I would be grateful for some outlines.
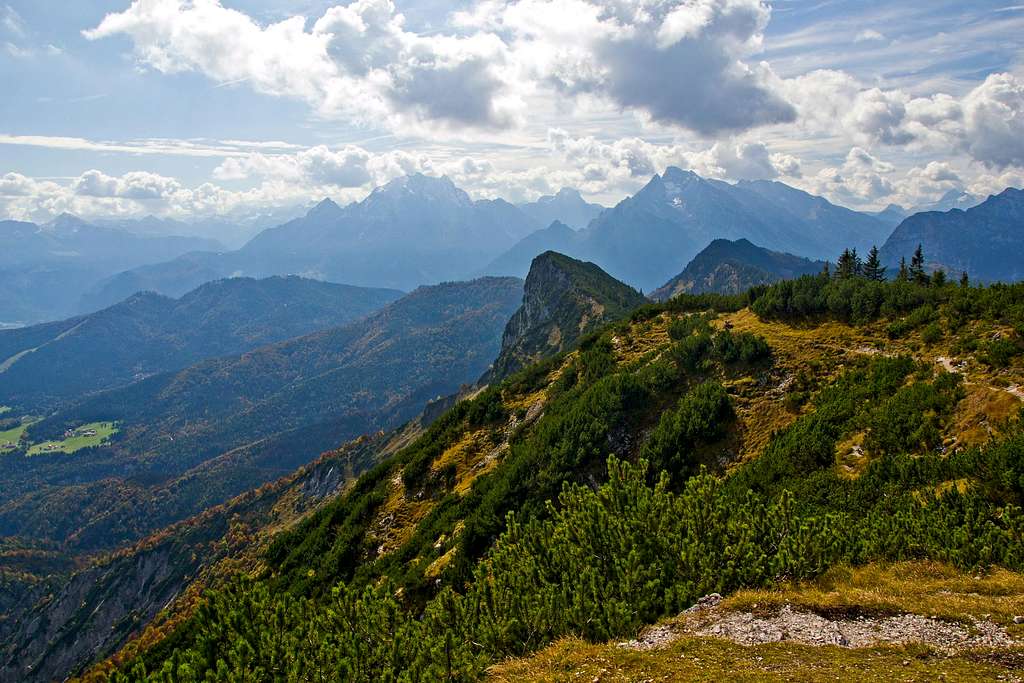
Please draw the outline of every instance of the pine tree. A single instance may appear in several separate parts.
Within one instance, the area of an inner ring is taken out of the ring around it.
[[[919,244],[912,257],[909,272],[911,279],[918,284],[928,284],[928,278],[924,268],[925,261],[921,244]]]
[[[881,265],[878,249],[873,245],[864,264],[863,269],[863,274],[867,279],[875,281],[883,281],[886,279],[885,272],[886,268]]]
[[[831,266],[830,262],[826,261],[821,271],[821,275],[827,278],[831,278]]]
[[[945,285],[947,280],[945,271],[942,269],[938,269],[933,272],[931,278],[931,284],[936,287],[941,287]]]
[[[849,279],[856,276],[858,267],[856,252],[849,249],[845,249],[840,256],[836,264],[835,277],[838,279]]]
[[[967,271],[963,271],[960,280],[960,287],[966,288],[970,286],[970,283]]]
[[[899,270],[897,276],[898,281],[906,282],[909,278],[909,274],[905,259],[905,257],[901,257],[900,262]]]

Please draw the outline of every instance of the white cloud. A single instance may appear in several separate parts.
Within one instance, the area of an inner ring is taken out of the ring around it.
[[[332,7],[307,31],[305,18],[296,16],[263,27],[244,13],[223,7],[217,0],[134,0],[126,11],[107,15],[97,27],[84,33],[93,40],[125,33],[132,39],[139,61],[165,74],[196,70],[221,83],[244,82],[262,93],[299,98],[309,103],[321,116],[346,116],[370,123],[389,122],[394,125],[431,119],[452,126],[502,127],[513,123],[520,102],[508,92],[507,74],[502,73],[505,45],[496,36],[485,34],[469,36],[421,36],[403,30],[404,19],[390,0],[358,0],[348,5]]]
[[[854,39],[855,44],[856,43],[879,41],[885,41],[886,37],[879,31],[872,29],[866,29],[859,32]]]
[[[23,135],[0,134],[0,145],[26,146],[60,150],[69,150],[108,153],[123,153],[135,155],[154,155],[204,157],[220,157],[245,156],[256,150],[277,150],[281,151],[301,149],[301,146],[280,141],[194,140],[156,139],[119,142],[99,141],[76,137]]]
[[[973,158],[991,167],[1001,169],[1011,166],[1024,166],[1024,82],[1009,73],[989,75],[984,82],[969,93],[963,102],[965,129],[965,143],[967,150]]]
[[[758,51],[771,10],[760,0],[561,0],[488,1],[452,17],[461,34],[420,34],[409,32],[391,0],[361,0],[328,8],[308,29],[302,16],[263,26],[244,13],[223,7],[218,0],[134,0],[128,10],[108,15],[84,36],[94,40],[122,34],[131,38],[138,61],[165,74],[196,70],[221,83],[244,82],[262,93],[303,99],[323,117],[340,117],[405,129],[425,123],[446,128],[507,128],[525,121],[528,97],[537,91],[566,98],[597,98],[616,107],[632,109],[653,120],[710,134],[793,120],[794,108],[768,86],[769,67],[743,61]]]

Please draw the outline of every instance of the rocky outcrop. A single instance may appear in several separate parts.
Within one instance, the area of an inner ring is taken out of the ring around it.
[[[548,251],[535,258],[526,280],[522,305],[510,319],[503,334],[501,352],[490,371],[484,376],[483,381],[498,380],[539,359],[571,348],[578,339],[603,324],[623,317],[645,301],[644,297],[631,287],[614,279],[593,263],[579,261],[556,252]]]

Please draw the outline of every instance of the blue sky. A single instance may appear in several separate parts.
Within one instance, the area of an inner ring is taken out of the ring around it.
[[[325,195],[349,202],[397,174],[414,171],[448,175],[473,194],[523,200],[571,185],[604,204],[616,201],[671,163],[723,179],[774,178],[859,208],[924,203],[954,188],[982,194],[1024,184],[1024,5],[1002,2],[779,0],[493,0],[462,2],[217,0],[0,0],[0,216],[41,220],[67,209],[87,216],[236,214],[310,202]]]

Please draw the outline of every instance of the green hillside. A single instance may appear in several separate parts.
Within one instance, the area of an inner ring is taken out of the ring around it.
[[[685,296],[647,307],[583,340],[576,351],[536,364],[454,407],[419,438],[363,475],[350,490],[272,540],[261,562],[219,590],[207,592],[196,613],[152,646],[122,660],[114,679],[266,678],[372,680],[476,680],[505,658],[527,655],[565,636],[594,642],[633,637],[645,625],[686,609],[704,595],[818,577],[835,566],[923,559],[942,561],[962,571],[1022,570],[1024,436],[1019,425],[1024,286],[973,288],[810,276],[743,296]],[[915,657],[939,657],[925,646]]]

